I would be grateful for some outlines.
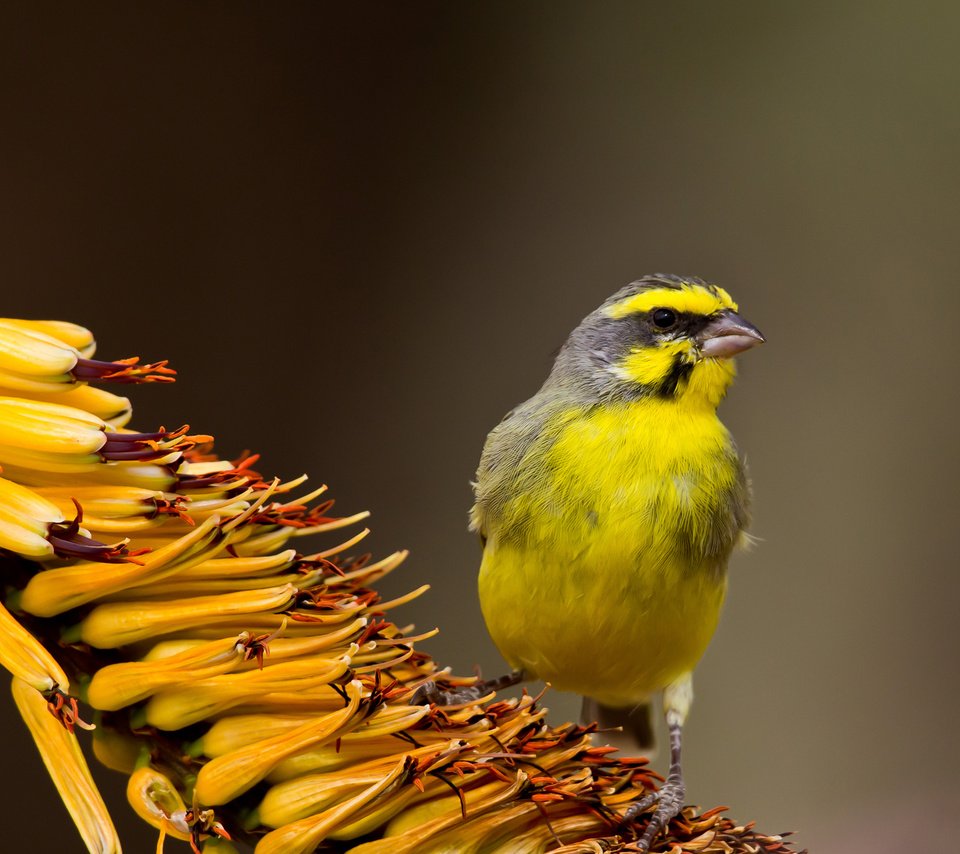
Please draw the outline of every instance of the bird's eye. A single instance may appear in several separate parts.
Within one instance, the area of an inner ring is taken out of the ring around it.
[[[673,326],[677,321],[677,316],[675,312],[669,309],[660,308],[653,311],[652,316],[654,324],[661,329],[667,329]]]

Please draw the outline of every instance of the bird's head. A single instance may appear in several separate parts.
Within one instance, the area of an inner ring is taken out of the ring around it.
[[[765,341],[760,331],[737,313],[737,305],[724,289],[696,278],[657,274],[632,282],[607,300],[575,329],[559,355],[551,380],[555,383],[573,383],[607,399],[653,397],[717,407],[735,375],[733,356]]]

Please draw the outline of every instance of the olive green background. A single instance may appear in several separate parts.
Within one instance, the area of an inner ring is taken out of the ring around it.
[[[372,509],[376,553],[409,546],[413,556],[383,587],[394,594],[429,581],[433,590],[396,616],[443,632],[424,647],[462,673],[478,663],[492,676],[504,668],[483,629],[473,584],[480,550],[466,528],[470,480],[484,436],[506,410],[536,390],[565,334],[609,293],[645,272],[700,274],[727,287],[770,343],[746,355],[723,416],[748,458],[755,487],[755,548],[734,560],[729,602],[719,631],[700,668],[686,745],[689,798],[707,807],[722,803],[771,832],[796,828],[813,852],[947,851],[957,839],[958,468],[957,330],[960,205],[959,10],[943,3],[546,3],[89,4],[0,10],[0,267],[3,315],[73,319],[96,330],[103,356],[169,357],[181,373],[176,386],[132,389],[138,427],[190,425],[218,436],[221,453],[262,450],[264,471],[330,483],[343,512]],[[9,702],[4,704],[4,850],[80,851],[80,845]],[[117,775],[102,774],[130,852],[152,851],[154,836],[130,816]],[[554,719],[576,714],[576,701],[553,694]]]

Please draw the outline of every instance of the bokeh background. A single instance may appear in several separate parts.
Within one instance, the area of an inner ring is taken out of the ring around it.
[[[259,449],[265,471],[330,483],[343,511],[373,510],[375,552],[410,547],[412,558],[383,586],[396,594],[429,580],[433,589],[404,614],[443,633],[425,647],[460,672],[504,668],[484,631],[473,586],[480,550],[466,528],[470,479],[485,435],[507,409],[536,391],[567,332],[609,293],[645,272],[698,273],[728,287],[770,343],[742,359],[740,380],[722,411],[748,458],[755,483],[755,549],[736,558],[726,616],[700,668],[686,748],[689,796],[705,807],[722,803],[771,832],[796,828],[813,852],[949,851],[957,839],[958,565],[957,341],[960,204],[960,11],[954,3],[836,3],[372,3],[24,5],[0,10],[0,314],[71,319],[96,329],[103,355],[169,357],[181,373],[176,386],[133,389],[139,427],[182,423],[217,435],[222,454]],[[5,850],[80,851],[80,845],[9,702],[3,704]],[[155,837],[131,817],[118,777],[102,774],[130,852],[152,851]],[[574,699],[552,695],[556,719],[577,714]]]

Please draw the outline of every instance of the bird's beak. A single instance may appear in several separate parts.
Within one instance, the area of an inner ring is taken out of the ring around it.
[[[747,350],[766,340],[758,329],[735,312],[728,310],[724,310],[711,320],[696,337],[703,357],[730,357]]]

